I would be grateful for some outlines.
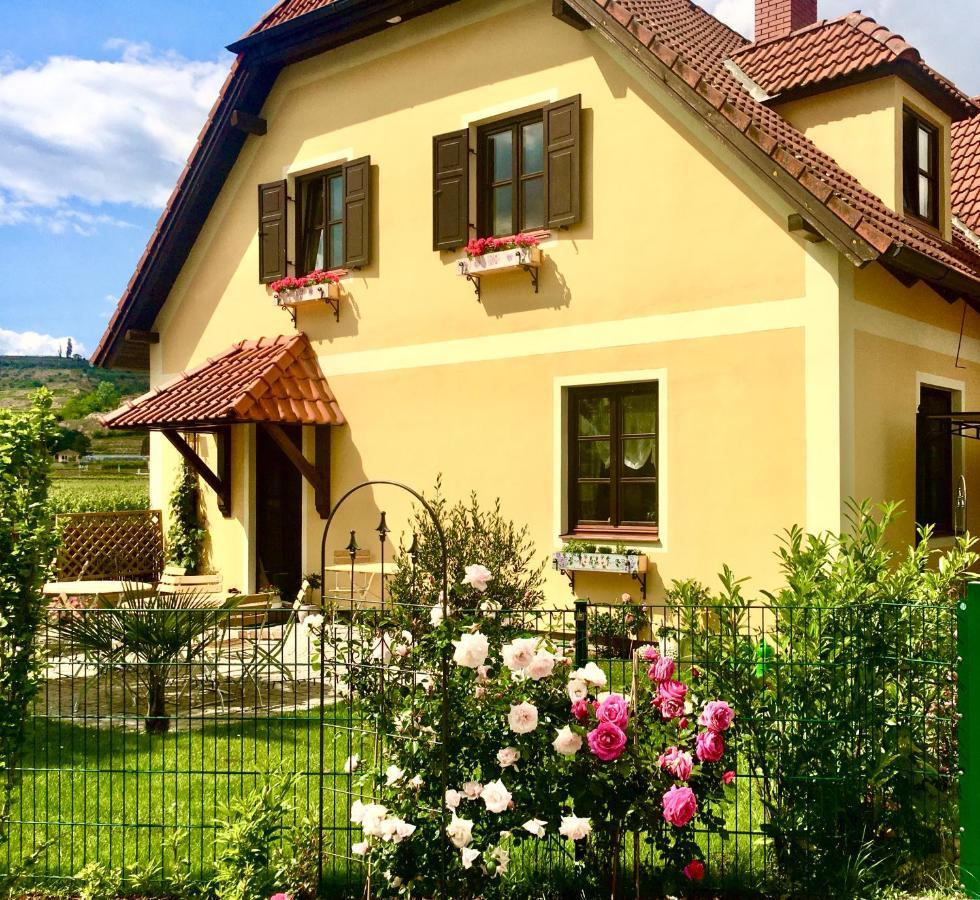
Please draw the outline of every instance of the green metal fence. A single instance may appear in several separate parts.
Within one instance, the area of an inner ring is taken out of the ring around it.
[[[139,623],[144,630],[168,627],[184,642],[154,659],[110,636],[128,626],[122,611],[73,608],[52,612],[42,644],[50,664],[28,733],[6,846],[0,847],[0,869],[10,872],[31,856],[38,881],[61,884],[94,860],[126,873],[156,863],[158,881],[167,882],[179,860],[188,860],[192,875],[204,878],[215,864],[217,821],[225,804],[257,785],[270,769],[296,773],[289,824],[300,830],[307,819],[328,896],[356,895],[361,887],[361,862],[351,852],[350,804],[355,797],[344,763],[353,752],[370,761],[391,735],[374,735],[346,688],[352,665],[381,670],[373,656],[383,611],[361,609],[326,624],[323,666],[315,666],[310,629],[290,612],[199,612],[166,610]],[[702,699],[725,695],[738,710],[736,798],[727,814],[726,837],[700,836],[711,875],[720,885],[755,886],[788,878],[813,884],[830,861],[859,870],[866,848],[916,864],[953,866],[958,852],[958,737],[977,732],[969,713],[958,735],[956,713],[957,605],[855,604],[845,607],[780,609],[756,606],[741,616],[719,607],[580,605],[523,614],[526,630],[547,635],[579,661],[596,660],[607,672],[612,690],[629,690],[638,648],[652,641],[675,659]],[[656,865],[638,834],[625,841],[621,866],[630,895],[643,896]],[[537,847],[514,867],[539,874],[571,871],[567,850]],[[963,805],[963,857],[975,858],[977,806]],[[980,626],[975,617],[960,636],[980,649]],[[964,787],[980,770],[964,761]],[[963,684],[960,709],[970,695]]]

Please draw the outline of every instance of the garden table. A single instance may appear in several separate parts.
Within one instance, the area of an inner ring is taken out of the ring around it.
[[[376,606],[380,601],[380,592],[374,595],[375,580],[381,577],[382,571],[385,578],[395,575],[398,571],[398,564],[387,560],[384,564],[380,562],[343,562],[326,566],[325,571],[334,575],[334,586],[332,591],[327,592],[336,600],[349,600],[353,592],[354,599],[364,606]],[[347,584],[341,584],[341,578],[344,574],[350,579]]]

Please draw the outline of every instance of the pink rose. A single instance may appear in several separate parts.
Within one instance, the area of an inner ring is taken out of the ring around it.
[[[280,892],[275,894],[270,897],[270,900],[290,900],[290,896],[288,894]]]
[[[704,864],[699,860],[691,860],[682,870],[685,877],[692,881],[699,881],[703,879],[705,872]]]
[[[603,761],[609,762],[617,759],[622,753],[625,748],[627,739],[623,729],[610,722],[602,722],[593,730],[587,733],[589,747],[593,754]]]
[[[660,683],[658,689],[658,694],[661,698],[682,701],[684,701],[688,689],[685,683],[675,680],[667,680]]]
[[[684,702],[667,698],[658,698],[659,702],[655,704],[660,710],[663,720],[669,720],[682,715],[684,711]]]
[[[654,663],[660,656],[658,650],[653,645],[644,646],[642,653],[644,659],[649,662]]]
[[[674,660],[663,656],[656,658],[648,670],[648,676],[650,680],[660,683],[670,680],[673,676],[675,669],[675,665]]]
[[[727,770],[722,776],[722,781],[726,786],[731,785],[734,781],[736,777],[736,773],[731,770]]]
[[[609,722],[616,725],[621,729],[626,729],[629,716],[629,710],[628,703],[622,695],[616,694],[610,694],[601,701],[596,710],[596,715],[599,722]]]
[[[681,717],[678,722],[678,728],[681,730],[685,730],[688,726],[688,721],[686,717]]]
[[[697,802],[693,791],[688,787],[673,786],[662,797],[664,820],[676,827],[683,827],[688,824],[697,812]]]
[[[710,701],[705,706],[698,721],[703,726],[711,731],[720,733],[726,731],[730,726],[734,717],[734,712],[726,701]]]
[[[659,757],[658,762],[661,768],[671,772],[679,781],[685,781],[690,777],[693,766],[693,761],[690,754],[681,750],[676,747],[670,747],[666,752]]]
[[[705,731],[698,734],[696,740],[696,755],[700,761],[712,763],[717,762],[722,758],[725,748],[724,740],[719,733],[712,731]]]
[[[571,706],[571,713],[580,723],[588,720],[590,713],[590,706],[588,700],[584,699],[580,699],[573,702]]]

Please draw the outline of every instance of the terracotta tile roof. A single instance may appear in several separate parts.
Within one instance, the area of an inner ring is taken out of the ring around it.
[[[966,225],[975,231],[980,232],[980,115],[971,119],[954,124],[952,131],[952,207],[955,215]]]
[[[344,424],[344,417],[320,369],[308,339],[303,333],[291,336],[241,341],[219,355],[163,384],[104,417],[102,422],[109,428],[174,428],[252,422],[334,425]]]
[[[862,243],[874,253],[865,257],[869,260],[893,250],[908,247],[976,282],[980,282],[980,257],[975,246],[957,236],[949,243],[915,226],[887,206],[771,108],[753,98],[724,66],[736,47],[748,43],[689,0],[579,0],[575,5],[601,7],[632,36],[628,45],[639,41],[690,90],[685,98],[691,103],[694,94],[709,104],[770,159],[778,179],[788,176],[808,193],[808,204],[830,213],[855,236],[854,246]]]
[[[904,63],[909,67],[904,71],[917,74],[927,90],[939,95],[935,99],[957,119],[974,115],[978,110],[971,100],[953,84],[923,62],[918,50],[898,35],[868,16],[855,12],[834,20],[823,20],[786,36],[746,46],[732,54],[732,59],[748,77],[772,96],[875,72]]]
[[[337,0],[282,0],[273,6],[247,34],[252,35],[262,32],[311,12],[315,11],[332,3]]]

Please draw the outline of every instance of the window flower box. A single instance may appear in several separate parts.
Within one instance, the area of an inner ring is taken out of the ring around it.
[[[279,307],[289,311],[295,325],[297,308],[313,304],[325,303],[333,309],[336,321],[339,321],[340,301],[339,272],[324,272],[319,270],[302,277],[286,277],[271,284],[274,299]]]
[[[579,572],[625,575],[632,577],[641,584],[642,597],[646,598],[646,576],[648,565],[647,555],[630,553],[571,552],[559,551],[551,555],[554,568],[567,576],[574,590],[574,573]]]
[[[538,290],[538,272],[542,258],[537,235],[518,234],[512,238],[485,238],[473,239],[466,245],[467,258],[458,261],[458,274],[473,283],[478,302],[481,298],[481,277],[520,269],[529,273],[536,294]]]

